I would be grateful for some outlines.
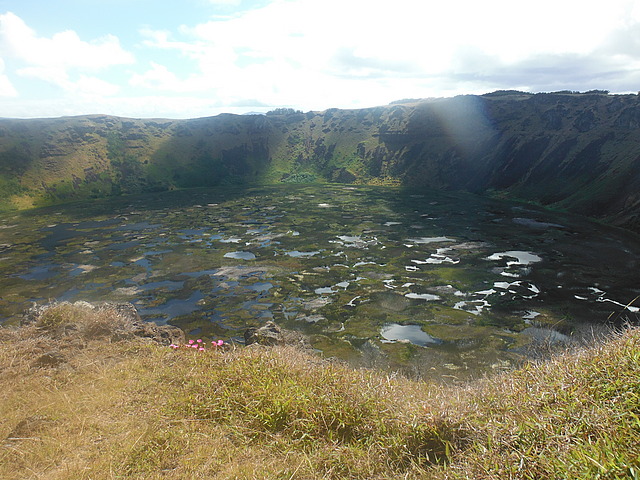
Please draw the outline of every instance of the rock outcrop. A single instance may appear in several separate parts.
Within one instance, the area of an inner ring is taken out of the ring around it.
[[[272,346],[281,345],[292,345],[304,348],[310,348],[307,339],[301,333],[284,329],[279,326],[274,321],[269,321],[259,327],[252,327],[246,330],[244,334],[245,346],[255,345]]]
[[[54,338],[75,337],[85,340],[106,339],[110,341],[117,341],[135,338],[141,338],[164,345],[185,343],[185,333],[177,327],[169,325],[160,325],[142,320],[134,305],[127,303],[107,303],[93,304],[81,301],[76,303],[62,302],[57,302],[41,305],[35,304],[23,315],[22,325],[34,325]],[[57,353],[53,352],[42,355],[35,363],[40,366],[56,365],[64,361]]]

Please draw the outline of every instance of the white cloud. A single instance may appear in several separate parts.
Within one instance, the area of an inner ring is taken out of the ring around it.
[[[81,40],[76,32],[69,30],[57,33],[50,38],[39,37],[24,21],[10,12],[0,16],[0,43],[7,54],[22,61],[31,66],[46,68],[78,68],[99,70],[113,66],[134,63],[134,58],[132,54],[122,49],[117,37],[110,35],[88,42]]]
[[[395,0],[391,3],[378,0],[274,0],[251,10],[225,9],[230,14],[203,19],[202,23],[155,30],[152,26],[140,31],[141,41],[136,47],[136,56],[145,62],[135,66],[133,55],[112,35],[88,41],[70,29],[45,38],[39,35],[14,14],[0,15],[0,50],[11,69],[8,74],[40,79],[61,87],[69,94],[77,92],[94,100],[77,113],[100,110],[109,113],[137,116],[197,116],[228,112],[288,106],[312,111],[333,107],[356,108],[382,104],[400,98],[456,95],[512,88],[535,91],[604,88],[614,91],[637,91],[640,73],[640,2],[633,0],[608,0],[606,5],[580,0],[539,0],[533,4],[508,0]],[[133,64],[126,74],[129,79],[114,85],[103,69]],[[0,68],[0,91],[14,92],[7,77]],[[241,0],[208,0],[216,5],[238,5]],[[82,107],[80,98],[65,109]],[[137,101],[127,88],[144,95]]]
[[[241,4],[242,0],[208,0],[208,3],[215,5],[230,6],[236,6]]]
[[[145,46],[155,48],[178,51],[185,55],[200,51],[200,45],[196,42],[189,42],[172,40],[172,34],[170,31],[162,30],[155,30],[148,28],[143,28],[138,32],[144,37],[143,44]],[[183,27],[179,27],[178,30],[182,30]]]
[[[47,82],[61,87],[68,90],[71,86],[71,85],[66,69],[59,67],[53,67],[31,66],[17,69],[16,73],[21,76],[43,80]]]
[[[7,56],[23,66],[16,69],[16,73],[22,76],[38,79],[57,86],[69,92],[90,96],[115,94],[118,89],[115,85],[85,73],[99,71],[113,66],[130,64],[135,61],[132,54],[122,49],[118,39],[111,34],[91,42],[82,41],[74,31],[69,30],[54,34],[51,38],[39,37],[21,18],[10,12],[0,16],[0,45]]]
[[[83,74],[73,81],[63,68],[49,67],[28,67],[17,70],[17,73],[22,76],[34,78],[42,80],[61,88],[68,93],[75,95],[80,95],[85,97],[112,96],[116,94],[120,91],[120,87],[112,83],[103,80],[94,76],[89,76]]]
[[[133,86],[161,90],[177,91],[180,89],[181,83],[175,74],[169,71],[167,67],[151,61],[151,69],[142,74],[134,74],[131,78],[129,83]]]
[[[81,75],[77,81],[73,83],[72,91],[79,95],[86,97],[93,98],[111,97],[119,93],[120,87],[96,77]]]
[[[15,97],[19,94],[12,84],[7,76],[3,74],[0,74],[0,97]]]
[[[352,57],[382,65],[411,65],[427,73],[447,72],[452,56],[462,46],[472,46],[508,64],[530,55],[549,51],[560,53],[587,53],[597,46],[618,22],[624,2],[614,2],[605,9],[574,0],[540,0],[527,9],[519,8],[510,0],[489,0],[482,2],[463,0],[440,2],[420,0],[395,0],[392,6],[381,2],[357,0],[325,0],[321,3],[314,0],[280,0],[237,17],[217,19],[183,30],[219,53],[225,51],[242,52],[244,56],[259,59],[287,59],[302,67],[328,69],[328,63],[341,51],[351,51]]]
[[[3,61],[0,57],[0,97],[14,97],[18,96],[18,92],[13,85],[10,80],[4,72],[5,66]]]
[[[549,64],[539,64],[535,83],[518,77],[518,85],[529,85],[534,89],[554,76],[560,59],[569,57],[594,69],[620,70],[627,59],[606,57],[597,52],[609,41],[612,51],[628,44],[619,37],[616,47],[613,36],[623,27],[631,34],[638,26],[638,9],[632,0],[611,0],[606,7],[577,0],[541,0],[524,8],[510,0],[487,0],[483,2],[460,0],[441,2],[425,0],[395,0],[392,5],[374,0],[276,0],[262,8],[192,26],[183,26],[173,33],[146,31],[146,45],[178,52],[197,63],[199,70],[180,82],[170,70],[154,68],[145,74],[148,81],[155,78],[158,85],[178,91],[208,90],[231,102],[250,97],[272,105],[293,105],[305,108],[366,105],[412,95],[427,96],[433,94],[482,93],[483,89],[510,87],[511,70],[542,61]],[[173,40],[171,35],[180,35],[180,40]]]

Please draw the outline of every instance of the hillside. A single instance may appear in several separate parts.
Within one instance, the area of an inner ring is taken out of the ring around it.
[[[21,208],[73,199],[225,184],[325,181],[343,183],[389,183],[421,188],[459,189],[517,198],[588,215],[636,230],[640,229],[637,211],[640,204],[640,99],[635,95],[609,95],[603,92],[530,94],[508,91],[478,96],[463,96],[447,99],[401,101],[387,106],[356,110],[328,110],[324,112],[277,112],[267,115],[224,115],[190,120],[128,119],[100,115],[30,120],[0,119],[0,192],[4,206]]]
[[[376,371],[356,370],[292,347],[199,348],[165,346],[134,334],[135,328],[110,307],[61,304],[40,312],[32,322],[16,329],[0,328],[0,478],[7,479],[43,478],[60,480],[133,478],[156,479],[214,478],[333,479],[446,479],[637,478],[640,470],[639,371],[640,333],[632,328],[599,344],[518,370],[466,385],[441,385],[425,381],[414,381]]]

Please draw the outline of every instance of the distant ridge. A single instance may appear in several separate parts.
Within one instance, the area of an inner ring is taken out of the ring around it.
[[[610,95],[605,89],[581,93],[572,91],[538,94],[508,90],[478,96],[467,95],[444,99],[404,99],[385,106],[354,110],[329,109],[323,112],[301,112],[282,108],[268,113],[228,114],[189,120],[151,119],[131,119],[99,115],[30,120],[0,119],[0,198],[5,208],[23,208],[69,200],[152,191],[231,184],[322,181],[367,184],[398,184],[418,188],[458,189],[516,198],[587,215],[640,231],[640,97],[636,95]]]

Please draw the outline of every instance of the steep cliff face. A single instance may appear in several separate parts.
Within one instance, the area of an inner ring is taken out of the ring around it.
[[[70,199],[233,183],[326,181],[346,183],[395,183],[421,188],[463,189],[478,192],[493,192],[587,214],[640,231],[640,134],[640,97],[633,95],[498,92],[482,96],[462,96],[449,99],[414,101],[369,109],[245,116],[227,115],[189,120],[137,120],[97,115],[43,120],[0,120],[0,195],[8,205],[27,206]]]
[[[481,192],[489,190],[610,220],[636,229],[640,226],[636,212],[639,205],[640,171],[640,97],[634,96],[544,94],[471,97],[460,97],[443,102],[422,103],[415,106],[405,129],[404,153],[398,157],[399,175],[405,183],[460,188]]]

